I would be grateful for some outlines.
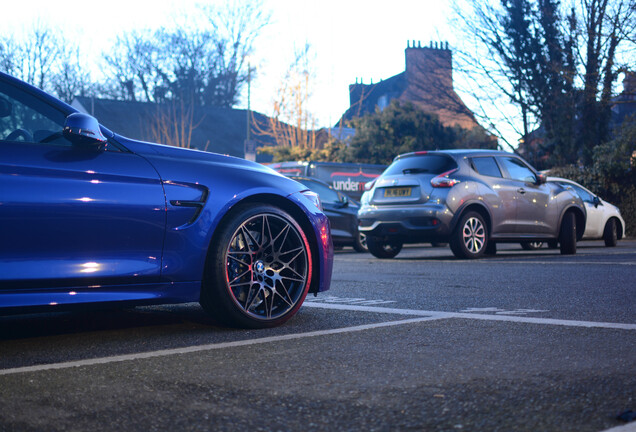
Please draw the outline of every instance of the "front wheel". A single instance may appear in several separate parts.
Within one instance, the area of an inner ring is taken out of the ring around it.
[[[487,226],[484,217],[478,212],[471,211],[463,215],[450,238],[450,246],[453,253],[457,258],[466,259],[473,259],[481,257],[485,252],[487,248],[488,238]]]
[[[381,238],[372,237],[368,236],[366,240],[368,249],[371,254],[378,258],[385,259],[389,259],[393,258],[398,255],[402,248],[403,244],[402,242],[385,240]]]
[[[306,236],[298,224],[288,213],[277,207],[263,204],[240,207],[232,213],[231,219],[223,223],[211,246],[206,265],[200,300],[202,307],[221,323],[232,327],[263,328],[279,325],[291,318],[298,310],[306,297],[310,284],[312,272],[310,248]]]
[[[576,242],[577,238],[576,227],[576,222],[574,213],[570,211],[564,215],[560,230],[559,238],[560,252],[567,255],[576,253]]]
[[[604,230],[603,236],[604,242],[607,247],[615,247],[617,244],[618,235],[617,232],[617,227],[615,219],[610,219],[606,224]]]

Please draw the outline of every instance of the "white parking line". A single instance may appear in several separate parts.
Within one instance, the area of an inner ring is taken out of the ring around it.
[[[330,303],[320,303],[315,301],[305,303],[302,307],[388,314],[411,316],[418,316],[415,318],[327,330],[268,337],[246,340],[194,346],[115,356],[48,364],[20,367],[0,370],[0,376],[26,373],[114,363],[167,356],[208,351],[219,349],[239,347],[320,336],[355,332],[379,328],[452,318],[493,321],[565,326],[571,327],[601,328],[627,330],[636,330],[636,324],[599,322],[582,321],[503,315],[493,315],[473,313],[462,313],[379,307]]]
[[[313,302],[305,303],[303,307],[354,311],[416,316],[428,316],[440,319],[455,318],[494,321],[516,322],[521,323],[553,325],[572,327],[601,328],[628,330],[636,330],[636,324],[583,321],[542,318],[538,318],[519,316],[479,314],[475,313],[462,313],[420,310],[363,306]]]
[[[610,429],[603,431],[604,432],[636,432],[636,422],[634,422],[621,426],[614,427]]]
[[[0,370],[0,376],[5,375],[53,370],[113,363],[168,356],[172,355],[185,354],[208,351],[219,349],[239,347],[313,337],[362,331],[371,329],[396,326],[435,320],[440,317],[427,316],[423,317],[342,328],[268,337],[239,341],[194,346],[163,350],[107,357],[48,364],[13,368]]]
[[[619,262],[613,261],[609,262],[601,261],[594,261],[588,262],[582,261],[578,262],[566,261],[523,261],[493,260],[484,260],[483,263],[495,263],[516,264],[520,264],[527,265],[531,264],[544,265],[586,265],[584,266],[593,265],[617,265],[636,266],[636,261],[623,261]]]
[[[393,261],[400,263],[428,261],[429,258],[431,263],[458,264],[475,264],[479,265],[492,264],[539,265],[574,265],[591,266],[595,265],[610,266],[636,266],[636,254],[634,261],[561,261],[557,260],[547,261],[534,261],[530,260],[524,261],[493,258],[480,260],[464,261],[453,259],[437,259],[433,256],[429,257],[401,257]],[[338,257],[338,261],[351,262],[360,263],[360,258],[344,258]]]

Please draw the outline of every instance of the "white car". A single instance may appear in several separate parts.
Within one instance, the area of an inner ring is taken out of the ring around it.
[[[605,201],[581,185],[571,180],[555,177],[547,177],[547,181],[558,183],[565,187],[571,188],[578,194],[585,204],[587,212],[587,219],[583,239],[593,240],[596,239],[603,239],[606,246],[611,247],[616,246],[618,240],[622,239],[625,234],[625,223],[617,207]]]

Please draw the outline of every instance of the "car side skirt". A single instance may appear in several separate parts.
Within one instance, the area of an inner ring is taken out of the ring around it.
[[[44,310],[53,311],[64,310],[89,304],[116,306],[134,306],[156,304],[165,304],[195,302],[199,301],[201,281],[193,281],[189,282],[167,283],[87,287],[57,288],[53,290],[42,289],[34,290],[2,290],[2,306],[0,310],[0,314],[18,314]]]

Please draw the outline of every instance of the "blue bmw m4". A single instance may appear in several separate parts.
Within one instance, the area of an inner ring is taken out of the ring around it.
[[[169,303],[197,302],[222,325],[253,328],[272,327],[284,323],[299,310],[307,294],[329,290],[333,261],[333,249],[328,220],[321,209],[318,196],[300,184],[258,164],[227,156],[131,140],[110,131],[94,118],[17,79],[0,72],[0,315],[98,305],[128,306]]]

